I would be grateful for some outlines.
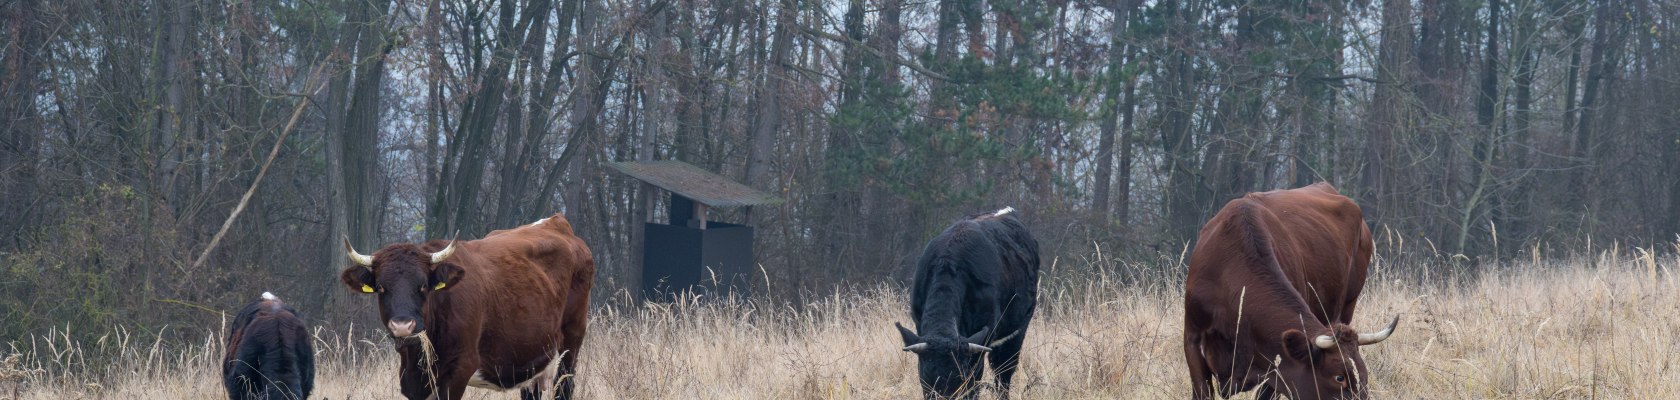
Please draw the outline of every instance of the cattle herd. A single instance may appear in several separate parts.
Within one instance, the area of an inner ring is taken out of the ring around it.
[[[1259,389],[1256,398],[1329,399],[1366,398],[1369,376],[1358,347],[1383,341],[1394,331],[1397,317],[1379,332],[1361,333],[1350,326],[1372,253],[1372,241],[1359,207],[1325,182],[1302,188],[1249,194],[1229,202],[1201,228],[1185,282],[1184,351],[1195,400]],[[492,232],[479,240],[392,244],[365,256],[344,243],[351,265],[340,276],[353,293],[373,294],[400,357],[399,390],[409,399],[461,399],[468,386],[504,391],[515,389],[527,400],[553,388],[556,400],[572,398],[578,357],[587,327],[588,301],[595,270],[592,254],[559,213],[526,226]],[[1007,398],[1037,301],[1040,259],[1037,241],[1008,208],[961,218],[929,241],[917,263],[909,302],[915,331],[895,322],[906,352],[914,353],[925,398],[974,398],[984,386],[979,384],[987,365],[993,371],[997,398]],[[278,297],[267,292],[237,313],[228,337],[223,379],[231,399],[307,399],[313,387],[313,352],[303,320]]]

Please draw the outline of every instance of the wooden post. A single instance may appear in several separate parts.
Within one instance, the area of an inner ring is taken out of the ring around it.
[[[706,228],[706,212],[708,206],[696,200],[693,204],[693,217],[698,223],[698,229],[705,230]]]

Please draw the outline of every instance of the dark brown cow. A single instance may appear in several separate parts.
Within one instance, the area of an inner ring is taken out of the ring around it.
[[[1397,318],[1382,332],[1359,334],[1349,326],[1366,277],[1373,244],[1359,207],[1325,182],[1303,188],[1250,194],[1231,201],[1202,228],[1190,262],[1186,285],[1184,347],[1195,399],[1209,399],[1217,377],[1221,397],[1261,387],[1256,399],[1273,399],[1280,393],[1295,399],[1365,398],[1368,373],[1358,346],[1381,342],[1393,331]]]
[[[578,353],[586,332],[589,295],[595,270],[591,253],[561,214],[525,226],[492,232],[482,239],[462,242],[431,241],[421,245],[401,243],[389,245],[370,256],[359,254],[346,243],[347,254],[357,264],[343,271],[340,279],[355,292],[378,294],[380,312],[401,356],[400,376],[401,392],[410,399],[461,399],[467,386],[501,390],[520,388],[522,399],[533,399],[559,381],[555,399],[570,399]],[[424,341],[434,349],[434,357],[426,357]]]
[[[272,293],[264,292],[260,298],[246,305],[234,318],[227,340],[223,374],[224,384],[231,400],[262,400],[307,399],[313,389],[314,371],[314,354],[308,329],[295,310]]]

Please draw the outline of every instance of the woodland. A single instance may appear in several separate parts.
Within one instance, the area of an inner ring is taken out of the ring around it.
[[[1444,268],[1498,268],[1503,260],[1563,256],[1564,251],[1674,243],[1680,224],[1680,2],[1665,0],[1049,0],[230,0],[0,0],[0,342],[52,329],[94,336],[113,325],[150,335],[201,333],[264,290],[286,297],[315,323],[332,327],[372,318],[372,302],[355,298],[338,282],[344,237],[366,252],[388,243],[481,235],[563,212],[596,254],[596,303],[637,302],[639,225],[664,218],[664,193],[604,167],[608,162],[675,159],[733,178],[785,201],[752,209],[713,209],[710,219],[755,225],[763,295],[792,300],[845,287],[904,281],[924,243],[956,217],[1013,206],[1044,244],[1046,264],[1089,257],[1181,258],[1205,218],[1242,193],[1330,182],[1361,205],[1378,241],[1449,260]]]

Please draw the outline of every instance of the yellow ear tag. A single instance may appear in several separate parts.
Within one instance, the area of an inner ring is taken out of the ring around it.
[[[446,285],[446,283],[444,282],[439,282],[434,286],[434,290],[439,290],[443,289]]]
[[[365,284],[361,286],[361,291],[365,293],[373,293],[376,291],[370,286]]]

